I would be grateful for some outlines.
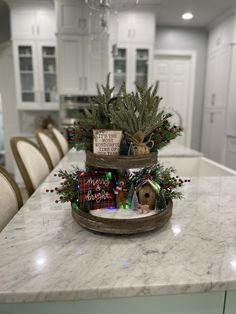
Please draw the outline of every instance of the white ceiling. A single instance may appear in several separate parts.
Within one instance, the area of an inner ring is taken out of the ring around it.
[[[136,0],[111,0],[112,7],[119,11],[122,10],[136,10],[155,11],[157,18],[157,24],[162,25],[178,26],[205,27],[221,14],[233,8],[236,4],[236,0],[155,0],[138,0],[138,4],[136,6]],[[181,18],[182,13],[187,11],[191,11],[194,15],[194,19],[190,21],[183,21]]]

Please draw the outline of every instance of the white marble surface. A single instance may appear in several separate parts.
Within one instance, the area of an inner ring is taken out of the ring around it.
[[[194,150],[190,148],[177,143],[175,141],[171,141],[170,144],[169,144],[158,152],[159,157],[199,157],[204,155],[201,152]]]
[[[45,189],[55,187],[57,179],[52,173],[9,224],[0,235],[0,303],[40,301],[53,300],[76,300],[83,299],[154,295],[224,290],[236,288],[236,177],[199,177],[191,178],[192,182],[184,187],[185,200],[174,202],[173,215],[169,223],[161,230],[145,234],[132,236],[111,236],[96,234],[81,228],[72,218],[69,204],[60,205],[54,203],[56,196],[52,193],[45,193]],[[82,165],[83,155],[76,153],[69,153],[57,168],[67,168],[76,163]]]

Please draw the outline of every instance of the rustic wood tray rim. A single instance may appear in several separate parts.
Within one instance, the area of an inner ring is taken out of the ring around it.
[[[173,204],[171,200],[166,207],[167,208],[163,211],[150,216],[144,217],[125,219],[118,219],[94,216],[88,213],[81,210],[78,212],[72,208],[72,215],[75,221],[81,226],[86,229],[96,232],[104,234],[117,235],[126,235],[137,234],[159,229],[167,224],[172,215],[172,210]]]
[[[126,160],[125,159],[129,160],[136,159],[147,158],[156,155],[157,157],[158,153],[159,152],[152,152],[148,154],[136,155],[129,156],[125,155],[106,155],[96,154],[90,151],[86,151],[86,155],[87,153],[90,157],[94,157],[93,156],[97,158],[104,159],[115,159],[113,158],[122,159]]]

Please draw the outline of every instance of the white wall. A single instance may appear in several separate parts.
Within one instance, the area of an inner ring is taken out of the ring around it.
[[[206,59],[208,39],[208,34],[206,30],[202,28],[187,28],[165,27],[157,26],[156,31],[156,36],[155,49],[182,50],[193,50],[197,52],[196,69],[195,86],[194,103],[192,125],[192,133],[191,146],[193,149],[200,150],[201,139],[202,119],[202,114],[204,102],[205,81],[206,63]]]
[[[2,97],[3,117],[4,138],[5,156],[6,166],[7,170],[13,173],[14,171],[13,157],[12,154],[9,141],[12,136],[19,135],[18,114],[16,108],[16,102],[15,87],[14,78],[13,59],[11,45],[10,43],[0,47],[0,73],[5,73],[5,75],[0,75],[0,92]]]

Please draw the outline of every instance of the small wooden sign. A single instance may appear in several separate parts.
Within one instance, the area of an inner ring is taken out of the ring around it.
[[[79,198],[80,206],[88,210],[111,207],[115,207],[115,197],[113,189],[113,182],[114,178],[112,172],[96,171],[89,171],[85,172],[81,171],[79,177]]]
[[[122,131],[116,130],[112,130],[94,129],[93,132],[93,151],[95,154],[106,155],[119,155],[120,142],[121,142],[122,135]]]

